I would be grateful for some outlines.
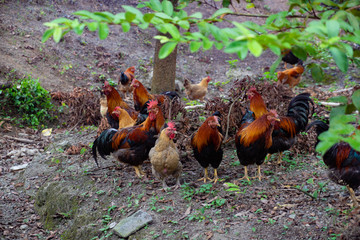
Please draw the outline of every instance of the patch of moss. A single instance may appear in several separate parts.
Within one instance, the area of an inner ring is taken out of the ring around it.
[[[64,221],[64,218],[69,219],[73,218],[77,211],[79,207],[79,201],[76,193],[64,182],[51,182],[43,185],[39,190],[36,196],[35,203],[35,209],[41,217],[41,218],[44,223],[44,227],[49,230],[53,229],[62,222]]]

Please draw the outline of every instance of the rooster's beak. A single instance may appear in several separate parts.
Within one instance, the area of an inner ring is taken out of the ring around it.
[[[278,118],[276,118],[275,121],[280,122],[280,119]]]

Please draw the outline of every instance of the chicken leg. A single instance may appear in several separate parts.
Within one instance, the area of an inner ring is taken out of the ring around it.
[[[357,208],[358,206],[359,208],[358,200],[355,195],[355,193],[353,189],[351,187],[347,186],[346,186],[350,194],[350,196],[353,202],[353,207]]]
[[[257,176],[260,182],[261,180],[261,168],[259,164],[258,167],[257,172],[258,172]]]
[[[244,177],[238,179],[238,181],[240,180],[247,179],[245,180],[250,181],[248,174],[248,171],[247,166],[244,166]]]
[[[141,178],[145,175],[143,171],[141,169],[141,165],[137,166],[133,166],[135,170],[136,174],[139,178]]]
[[[281,163],[283,152],[279,152],[278,159],[277,163],[278,165],[281,164]]]
[[[206,182],[206,180],[212,181],[212,179],[208,177],[208,173],[207,166],[204,171],[204,176],[205,177],[198,179],[198,181],[202,181],[203,180],[205,184]]]
[[[214,185],[218,180],[219,178],[218,177],[217,170],[215,167],[214,172],[214,179],[211,181],[214,181]]]

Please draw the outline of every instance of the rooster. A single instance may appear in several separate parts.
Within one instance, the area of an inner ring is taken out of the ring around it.
[[[207,88],[208,88],[208,84],[211,80],[211,78],[209,77],[204,77],[199,84],[191,84],[189,80],[187,79],[184,80],[184,83],[185,91],[187,95],[190,100],[194,100],[198,99],[202,101],[204,100],[204,98],[208,91]]]
[[[135,125],[135,120],[131,118],[127,111],[118,106],[116,106],[113,112],[119,120],[119,126],[118,130],[122,129],[123,128],[131,127]]]
[[[291,64],[292,65],[298,64],[301,65],[303,64],[303,61],[294,55],[290,49],[285,49],[287,50],[283,50],[281,53],[283,57],[282,56],[282,61],[286,62],[285,63],[285,69],[287,69],[287,63]]]
[[[310,93],[301,93],[293,98],[289,103],[287,112],[286,116],[280,117],[280,122],[276,123],[272,134],[273,142],[268,152],[271,154],[279,152],[278,160],[277,164],[281,164],[282,152],[289,149],[294,145],[296,141],[296,135],[302,131],[304,131],[308,123],[310,112],[310,103],[314,106],[313,102],[310,98]]]
[[[255,119],[257,119],[268,112],[266,106],[262,97],[257,91],[255,87],[252,87],[248,90],[247,95],[250,102],[250,111],[252,111],[254,113],[255,117]]]
[[[175,132],[176,130],[175,125],[172,121],[167,124],[167,128],[163,129],[158,140],[156,140],[155,146],[150,150],[149,154],[149,158],[152,165],[152,172],[155,177],[161,180],[163,184],[163,188],[166,192],[167,187],[165,180],[168,176],[172,176],[176,178],[176,182],[175,189],[177,189],[180,185],[180,181],[179,181],[182,170],[182,165],[180,161],[179,153],[172,139],[175,137]]]
[[[199,179],[199,181],[204,180],[205,183],[206,180],[213,181],[216,183],[218,179],[217,170],[222,160],[223,156],[223,151],[221,146],[223,139],[222,131],[219,118],[219,112],[215,112],[213,116],[208,117],[191,139],[191,145],[193,149],[195,158],[205,170],[204,178]],[[214,179],[210,179],[208,176],[208,166],[211,165],[214,169]]]
[[[134,78],[135,71],[135,67],[133,66],[125,70],[125,72],[121,72],[118,82],[119,89],[123,92],[126,99],[127,99],[127,92],[131,93],[133,90],[131,84],[131,83]]]
[[[106,96],[107,100],[107,105],[108,109],[106,115],[108,122],[112,128],[118,129],[119,127],[119,120],[113,112],[116,106],[117,107],[118,106],[126,110],[129,114],[132,119],[136,120],[137,118],[138,113],[133,109],[129,107],[127,103],[123,101],[120,95],[117,90],[108,83],[106,80],[103,87],[103,91]]]
[[[323,159],[324,163],[328,166],[329,170],[329,178],[336,183],[342,185],[346,185],[353,203],[354,207],[359,207],[358,200],[355,195],[354,190],[360,186],[360,153],[352,148],[348,143],[344,142],[340,142],[335,144],[323,155]],[[307,128],[308,131],[312,126],[315,126],[317,135],[318,136],[329,129],[328,125],[323,122],[318,120],[311,123]],[[316,146],[320,141],[317,139]],[[360,129],[360,127],[357,128]]]
[[[278,164],[280,164],[282,156],[282,152],[289,149],[296,141],[296,135],[300,132],[304,130],[308,122],[308,117],[310,113],[310,104],[314,105],[313,101],[310,98],[310,93],[303,93],[298,95],[292,99],[288,106],[288,111],[286,116],[280,117],[280,121],[275,123],[274,129],[272,135],[273,144],[268,151],[270,155],[271,154],[278,152],[280,153],[278,157]],[[256,120],[265,113],[268,113],[264,102],[261,96],[254,87],[249,89],[248,94],[250,101],[250,110],[254,112],[255,118]]]
[[[278,84],[288,84],[290,89],[293,91],[293,88],[297,85],[298,85],[301,79],[301,76],[304,71],[304,67],[302,65],[298,65],[290,69],[285,69],[287,70],[277,72]]]
[[[240,179],[245,179],[249,180],[247,166],[251,164],[258,164],[258,178],[261,182],[261,172],[260,165],[263,163],[268,151],[272,144],[272,134],[274,127],[276,121],[281,121],[278,119],[278,115],[275,110],[271,110],[267,113],[263,115],[259,118],[255,120],[252,111],[247,110],[241,121],[239,130],[236,134],[235,138],[235,142],[237,151],[237,155],[241,164],[244,166],[244,177]]]
[[[145,121],[141,125],[125,128],[119,130],[111,128],[102,132],[98,138],[94,141],[92,149],[93,156],[96,163],[98,166],[97,156],[97,152],[99,152],[100,156],[106,159],[106,155],[112,154],[115,159],[133,166],[138,177],[145,173],[143,173],[141,169],[141,165],[148,157],[149,151],[155,144],[156,139],[155,136],[159,133],[161,128],[164,124],[165,120],[161,110],[158,105],[157,101],[150,101],[148,108],[149,115]]]

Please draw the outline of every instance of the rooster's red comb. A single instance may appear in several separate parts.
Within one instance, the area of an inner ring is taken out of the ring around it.
[[[153,107],[157,107],[158,103],[158,101],[156,100],[150,100],[147,108],[150,109],[155,108]]]
[[[168,128],[173,129],[175,129],[175,123],[171,121],[167,123],[168,127]]]

